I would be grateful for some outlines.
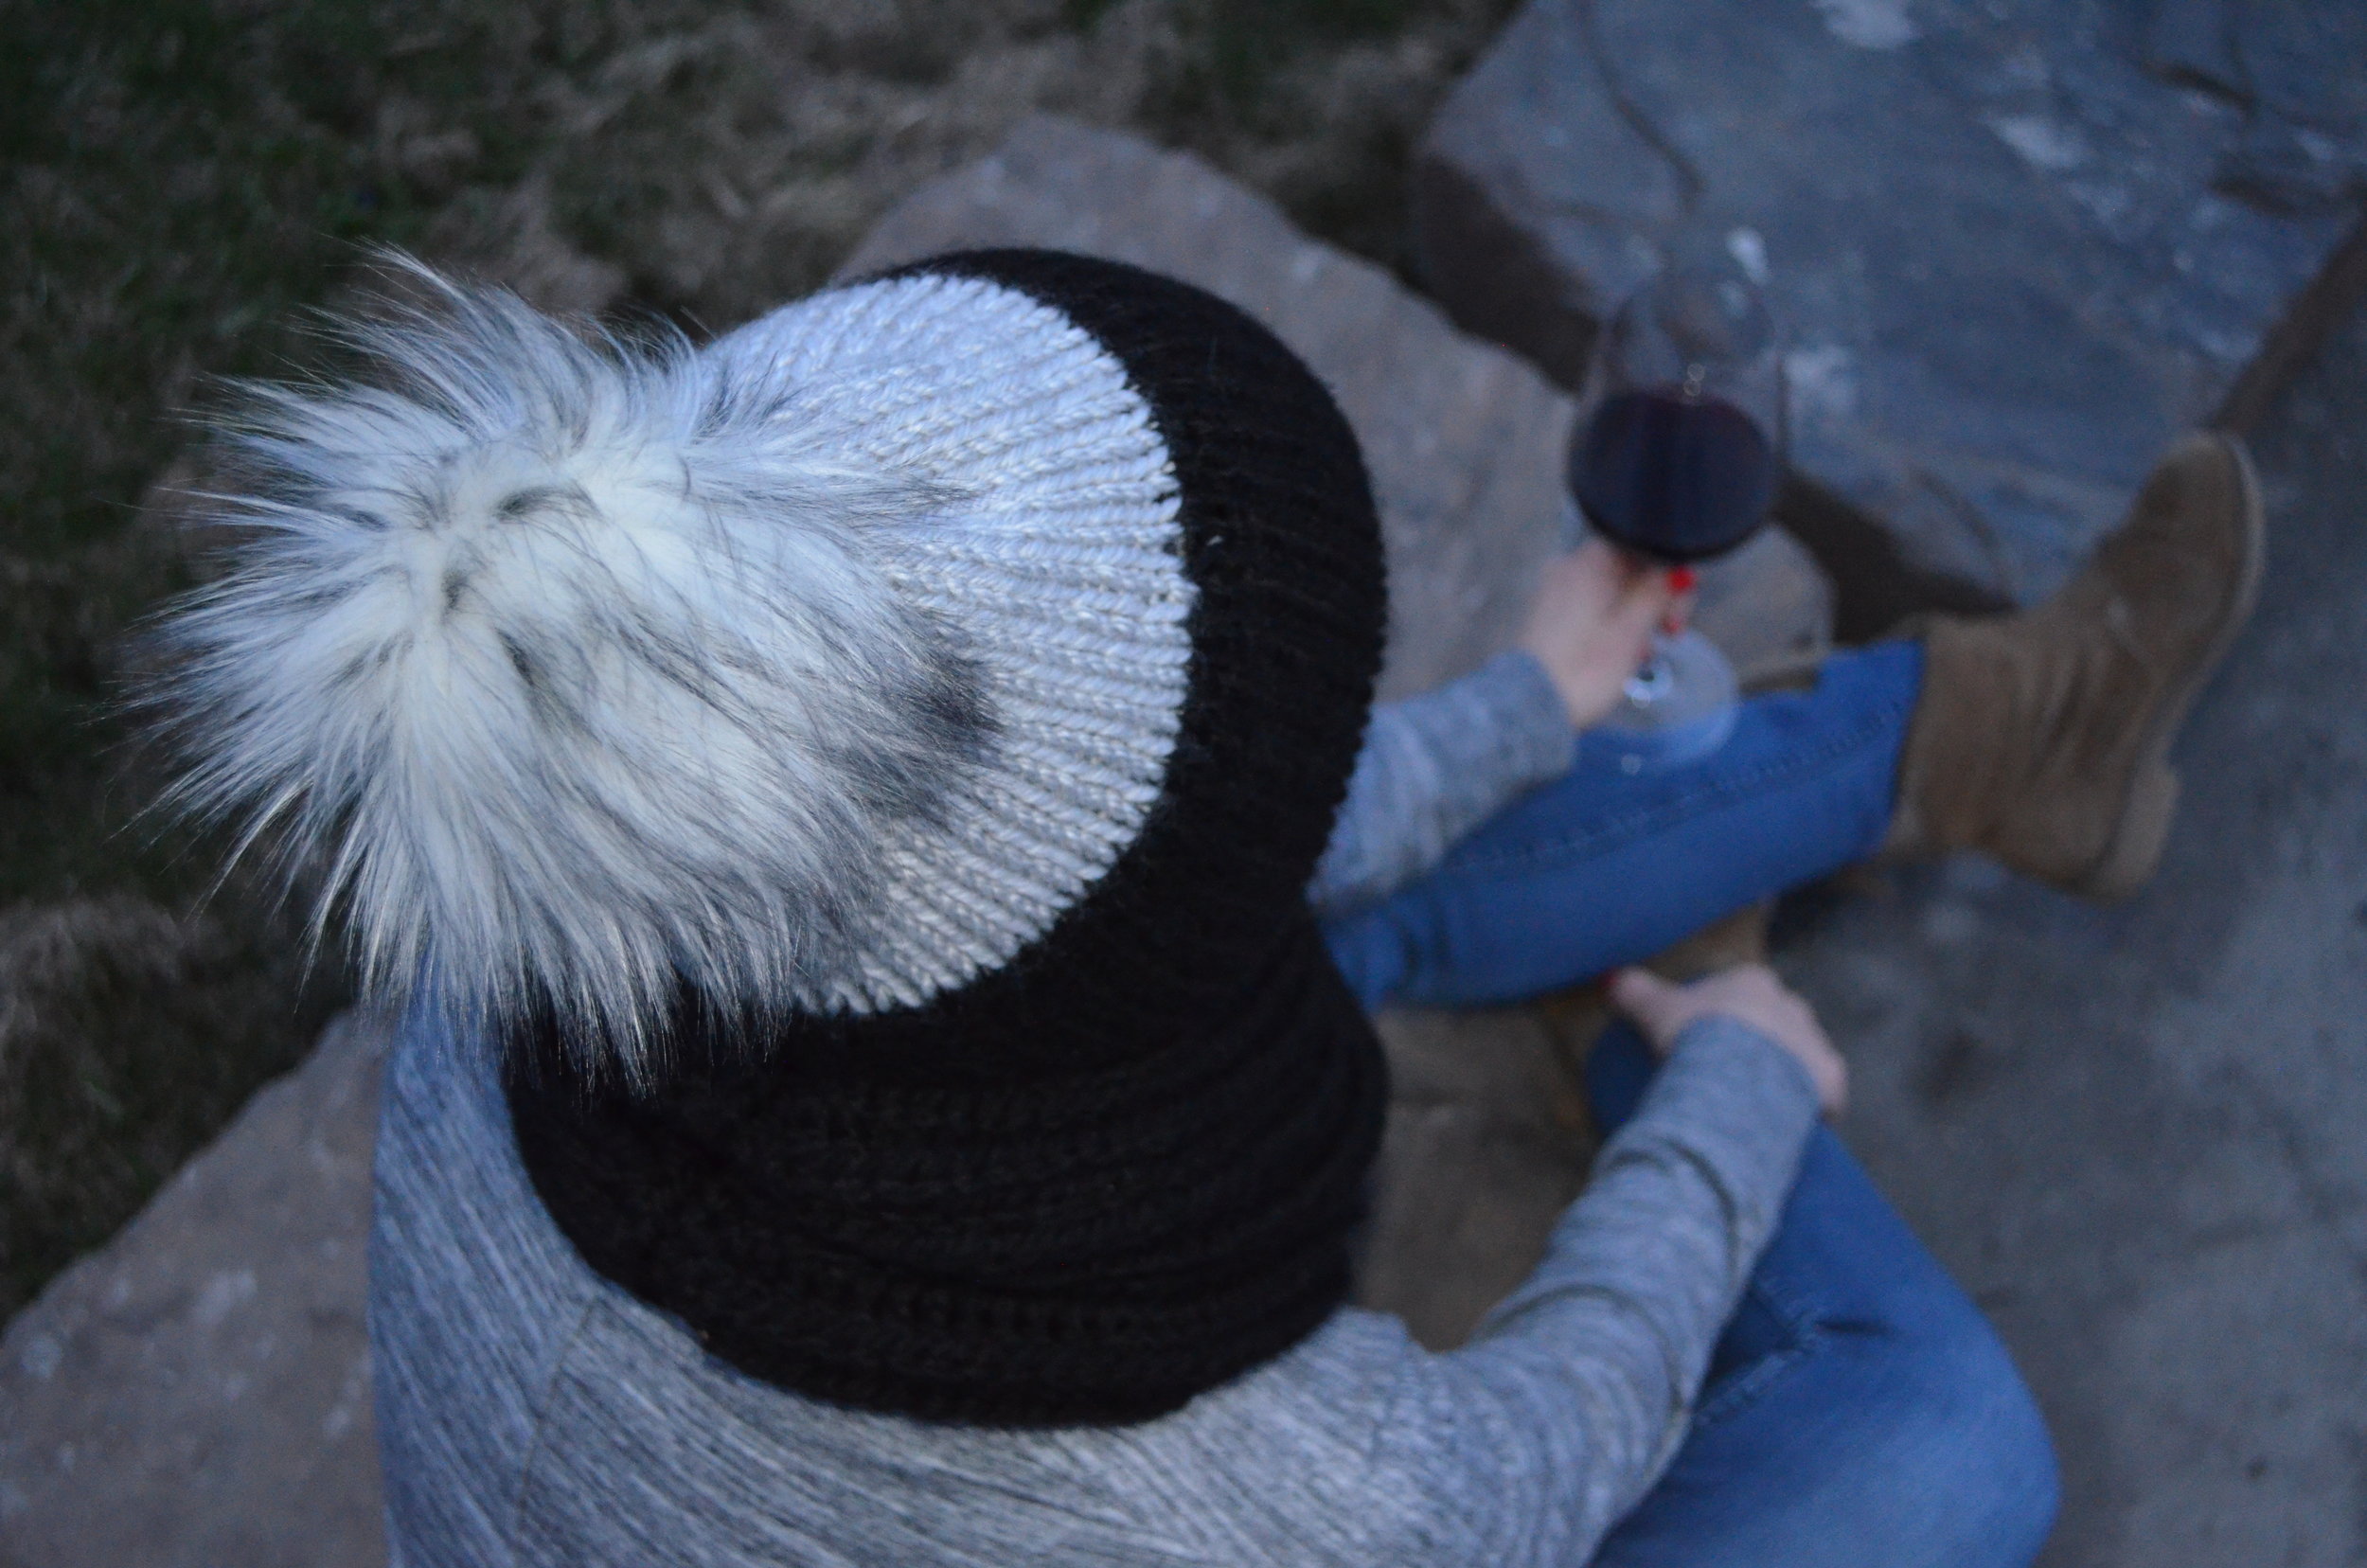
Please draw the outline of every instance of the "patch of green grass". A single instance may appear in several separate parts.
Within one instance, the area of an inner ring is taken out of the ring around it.
[[[298,957],[252,925],[212,915],[175,915],[132,893],[15,907],[0,914],[0,988],[6,990],[5,1050],[0,1057],[0,1315],[28,1300],[52,1274],[118,1226],[185,1159],[233,1116],[261,1080],[295,1066],[338,1000],[333,984],[306,984]]]
[[[1412,0],[1205,0],[1200,22],[1209,71],[1236,108],[1253,112],[1269,91],[1275,76],[1316,47],[1386,36],[1403,28],[1421,9]]]
[[[385,43],[384,12],[331,2],[276,20],[189,0],[12,5],[4,13],[9,46],[0,59],[0,1315],[15,1309],[56,1269],[112,1231],[265,1079],[295,1062],[338,995],[333,981],[306,987],[285,926],[238,884],[202,910],[213,867],[183,839],[134,821],[150,787],[132,760],[116,702],[126,634],[145,611],[190,579],[181,549],[139,503],[186,440],[175,416],[209,375],[266,373],[285,363],[296,308],[318,299],[357,241],[415,237],[424,204],[382,173],[350,121],[368,111],[339,91]]]

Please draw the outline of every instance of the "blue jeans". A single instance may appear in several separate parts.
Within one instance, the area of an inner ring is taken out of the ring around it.
[[[1606,1568],[2025,1565],[2043,1542],[2057,1503],[2054,1452],[2034,1402],[1992,1329],[1827,1129],[1813,1133],[1781,1221],[1714,1354],[1690,1433],[1664,1478],[1606,1541],[1595,1561]],[[1901,744],[1921,680],[1920,648],[1901,642],[1832,659],[1813,691],[1749,702],[1729,744],[1699,765],[1638,777],[1583,768],[1508,808],[1461,845],[1436,871],[1372,910],[1330,923],[1326,935],[1342,970],[1369,1006],[1395,999],[1435,1006],[1504,1002],[1567,986],[1648,955],[1735,909],[1861,859],[1878,845],[1889,820]],[[1609,1031],[1588,1060],[1588,1092],[1606,1130],[1632,1114],[1653,1069],[1641,1039],[1624,1025]]]

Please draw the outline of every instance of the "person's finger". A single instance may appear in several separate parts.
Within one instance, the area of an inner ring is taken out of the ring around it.
[[[1625,552],[1615,549],[1600,538],[1588,538],[1568,554],[1568,559],[1581,564],[1588,570],[1616,583],[1624,583],[1635,575],[1638,563]]]
[[[1645,970],[1630,967],[1615,971],[1610,979],[1609,995],[1613,1006],[1650,1032],[1657,1031],[1682,997],[1682,989]]]
[[[1606,615],[1607,630],[1624,638],[1644,638],[1660,624],[1676,599],[1668,587],[1665,571],[1655,570],[1630,576]]]
[[[1655,581],[1645,591],[1633,594],[1614,609],[1611,618],[1622,648],[1632,650],[1633,664],[1640,668],[1650,652],[1654,633],[1674,633],[1683,626],[1674,608],[1678,598],[1666,589],[1664,573],[1654,573]]]

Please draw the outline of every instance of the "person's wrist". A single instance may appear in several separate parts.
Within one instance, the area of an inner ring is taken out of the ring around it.
[[[1515,644],[1480,673],[1490,682],[1491,698],[1507,728],[1537,739],[1539,745],[1557,753],[1557,771],[1567,763],[1568,742],[1575,731],[1561,688],[1541,658],[1530,647]]]

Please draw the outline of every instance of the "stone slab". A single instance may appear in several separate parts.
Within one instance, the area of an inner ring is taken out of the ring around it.
[[[1580,1007],[1566,1014],[1536,1006],[1468,1011],[1392,1011],[1379,1020],[1392,1072],[1392,1101],[1374,1183],[1374,1207],[1360,1264],[1358,1293],[1362,1304],[1399,1314],[1418,1342],[1437,1350],[1460,1345],[1484,1313],[1533,1270],[1559,1216],[1579,1191],[1597,1144],[1575,1067],[1601,1017]]]
[[[1360,437],[1376,492],[1390,562],[1392,621],[1383,698],[1418,693],[1474,668],[1513,640],[1539,564],[1564,545],[1558,459],[1574,414],[1571,400],[1523,360],[1468,336],[1381,268],[1305,236],[1274,205],[1188,154],[1047,115],[1023,122],[993,156],[920,189],[884,216],[839,273],[849,277],[963,246],[1036,245],[1109,257],[1171,275],[1229,299],[1277,332],[1324,379]],[[1729,562],[1705,584],[1705,627],[1749,663],[1820,641],[1830,629],[1830,600],[1811,561],[1779,530],[1768,530],[1746,559]]]
[[[1727,247],[1765,275],[1790,332],[1794,459],[1813,479],[1892,527],[1914,562],[2027,602],[2049,592],[2120,513],[2155,455],[2178,431],[2212,419],[2267,348],[2279,368],[2299,358],[2275,339],[2297,301],[2354,232],[2367,155],[2367,9],[2344,0],[2219,5],[2207,0],[1531,0],[1441,111],[1418,152],[1416,249],[1433,290],[1472,329],[1532,352],[1566,382],[1578,375],[1590,326],[1648,275],[1672,239]]]
[[[12,1320],[0,1343],[0,1559],[23,1568],[371,1568],[385,1563],[364,1303],[372,1150],[383,1028],[349,1015],[332,1026],[304,1067],[262,1090],[216,1142],[193,1159],[106,1248],[70,1268]]]

